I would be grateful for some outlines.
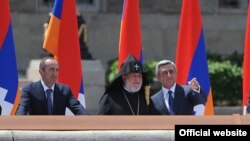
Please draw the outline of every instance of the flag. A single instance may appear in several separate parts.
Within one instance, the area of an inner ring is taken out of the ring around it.
[[[18,90],[18,75],[16,61],[14,42],[11,23],[9,0],[1,0],[0,3],[0,23],[1,21],[0,30],[0,67],[1,65],[0,74],[0,104],[2,107],[2,115],[8,115],[12,114],[13,115],[17,106],[18,105],[13,103],[18,103],[18,95],[20,100],[20,94]]]
[[[131,54],[143,63],[142,60],[143,60],[142,51],[142,41],[141,36],[140,19],[139,0],[124,0],[122,18],[121,22],[120,35],[118,59],[118,69],[119,71],[122,64],[129,54]]]
[[[210,80],[207,61],[205,42],[203,29],[202,28],[202,20],[201,11],[199,5],[199,0],[183,0],[181,15],[180,21],[180,25],[178,39],[176,55],[176,64],[178,72],[177,83],[183,84],[187,84],[188,81],[195,77],[196,77],[202,88],[205,92],[208,99],[205,106],[205,115],[213,115],[214,113],[213,106],[212,93],[210,84]]]
[[[248,13],[246,29],[245,45],[244,52],[243,69],[243,92],[242,96],[243,100],[242,99],[243,103],[242,101],[243,107],[243,115],[247,114],[246,113],[246,110],[248,102],[248,98],[250,95],[250,38],[249,40],[250,36],[250,8],[248,5]]]
[[[45,36],[43,47],[45,49],[50,53],[54,55],[54,58],[58,61],[60,70],[58,76],[58,82],[63,83],[69,85],[74,95],[75,99],[78,99],[83,106],[85,106],[84,93],[83,81],[80,51],[77,21],[75,0],[56,0],[53,9],[47,32]]]

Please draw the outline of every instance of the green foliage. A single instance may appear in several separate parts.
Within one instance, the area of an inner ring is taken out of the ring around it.
[[[243,54],[239,54],[238,52],[233,52],[232,54],[228,55],[222,55],[214,53],[208,53],[208,61],[210,77],[211,84],[214,102],[215,105],[227,105],[229,106],[240,105],[242,98],[242,68]]]
[[[235,51],[236,52],[231,53],[233,54],[227,55],[223,55],[225,56],[215,53],[208,53],[207,56],[208,60],[213,61],[220,62],[229,61],[234,64],[237,64],[238,66],[242,66],[243,56],[243,54],[239,54],[239,53]]]
[[[242,90],[241,85],[242,87],[242,68],[234,64],[229,61],[220,62],[216,61],[208,61],[210,77],[210,82],[211,84],[213,97],[215,105],[230,105],[228,106],[238,105],[241,99]]]
[[[118,64],[118,60],[116,59],[114,60],[112,60],[114,61],[110,63],[109,69],[107,75],[107,83],[110,84],[115,77],[118,72],[117,68]]]
[[[153,60],[145,62],[143,66],[144,68],[145,74],[146,72],[146,77],[150,84],[152,84],[154,82],[155,74],[155,69],[157,62],[158,61],[154,61]]]

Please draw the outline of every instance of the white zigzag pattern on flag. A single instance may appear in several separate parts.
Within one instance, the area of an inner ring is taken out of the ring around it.
[[[85,103],[85,98],[84,94],[80,93],[79,92],[78,101],[84,106],[82,107],[86,108]],[[66,108],[66,110],[65,114],[68,116],[73,116],[74,114],[69,110],[71,109]]]
[[[0,88],[0,101],[2,109],[2,115],[10,115],[11,109],[12,111],[13,104],[10,103],[4,100],[7,94],[8,90],[1,87]]]
[[[86,108],[85,101],[85,95],[81,93],[79,93],[78,99],[81,104],[82,104],[84,108]]]

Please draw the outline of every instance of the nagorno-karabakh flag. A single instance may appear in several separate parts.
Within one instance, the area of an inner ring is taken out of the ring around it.
[[[58,60],[59,64],[59,71],[58,82],[66,84],[70,86],[74,95],[75,99],[79,100],[84,107],[85,105],[84,92],[82,72],[79,41],[77,24],[76,7],[75,0],[56,0],[54,4],[53,12],[52,13],[47,32],[45,36],[45,40],[43,46],[49,53],[53,54],[56,59]]]
[[[0,3],[0,56],[0,67],[1,65],[0,74],[0,104],[2,107],[2,115],[13,115],[15,112],[18,102],[18,99],[20,99],[20,94],[18,88],[18,75],[16,61],[15,50],[13,36],[11,22],[9,0],[1,0]]]
[[[119,71],[122,64],[129,54],[131,54],[134,56],[143,63],[142,48],[141,28],[140,27],[140,15],[139,4],[139,0],[124,0],[123,6],[123,10],[121,23],[120,34],[119,48],[118,61],[118,69]]]
[[[193,78],[197,78],[198,82],[199,82],[201,87],[205,92],[208,98],[207,102],[205,106],[205,115],[213,115],[214,113],[212,95],[210,83],[210,77],[209,75],[207,59],[204,35],[202,27],[202,20],[201,11],[199,5],[199,0],[183,0],[181,15],[179,33],[177,46],[176,57],[176,64],[178,72],[177,79],[177,83],[181,84],[185,84]]]

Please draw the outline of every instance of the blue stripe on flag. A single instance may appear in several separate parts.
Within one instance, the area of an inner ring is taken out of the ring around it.
[[[14,46],[14,42],[13,38],[12,31],[11,23],[10,22],[7,34],[3,43],[2,50],[1,48],[0,55],[0,67],[1,65],[0,74],[0,87],[4,87],[3,88],[8,90],[7,97],[6,95],[5,101],[7,101],[13,104],[15,100],[18,87],[18,76],[16,62],[15,50]]]
[[[195,77],[196,77],[202,88],[205,92],[207,96],[208,96],[210,88],[210,81],[208,68],[207,59],[205,44],[204,35],[202,29],[199,41],[194,55],[192,61],[189,74],[188,76],[188,80],[190,80]]]
[[[53,11],[53,15],[57,17],[59,19],[61,19],[63,4],[64,0],[56,0],[54,4],[55,4]]]

